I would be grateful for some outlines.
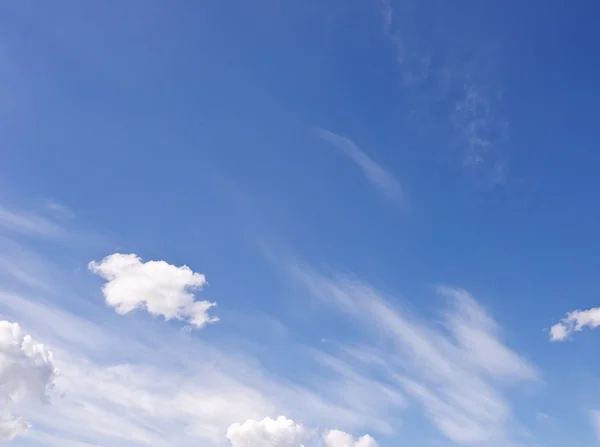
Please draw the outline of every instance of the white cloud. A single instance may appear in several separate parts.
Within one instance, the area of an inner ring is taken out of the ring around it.
[[[108,281],[103,287],[103,292],[107,303],[120,314],[126,314],[138,308],[143,308],[153,315],[162,316],[167,320],[173,319],[184,320],[197,328],[201,328],[207,324],[216,322],[219,318],[210,316],[207,312],[217,304],[207,301],[196,301],[193,292],[202,288],[206,283],[205,275],[194,272],[187,266],[177,267],[162,261],[152,261],[144,262],[134,254],[122,254],[116,253],[104,258],[101,262],[91,261],[88,268],[94,273]]]
[[[550,330],[550,341],[562,341],[568,338],[574,331],[581,331],[584,327],[595,328],[600,326],[600,308],[593,308],[586,310],[576,310],[568,313],[565,318],[561,319],[558,323],[552,326]]]
[[[337,430],[329,430],[324,437],[324,447],[378,447],[378,443],[369,435],[367,435],[357,438],[347,433]]]
[[[311,435],[303,426],[283,416],[281,416],[276,419],[272,419],[268,417],[260,421],[252,420],[248,420],[243,423],[234,423],[228,428],[226,436],[230,442],[232,447],[302,447],[308,440]]]
[[[562,341],[566,339],[570,332],[566,324],[559,322],[551,327],[550,332],[550,340],[553,341]]]
[[[361,282],[342,279],[330,279],[305,266],[294,265],[291,272],[317,297],[335,306],[361,323],[372,336],[371,345],[362,355],[359,347],[345,351],[350,355],[359,352],[354,358],[360,362],[368,361],[369,366],[380,371],[380,376],[397,381],[411,397],[422,405],[428,417],[439,431],[454,442],[465,444],[504,442],[509,436],[507,425],[512,418],[510,405],[500,392],[503,387],[496,387],[497,382],[510,382],[536,379],[538,373],[527,361],[508,348],[501,340],[499,327],[466,291],[452,288],[439,288],[440,292],[452,299],[453,306],[444,313],[445,325],[429,324],[395,308],[375,289]]]
[[[54,353],[54,363],[61,371],[54,394],[63,395],[62,399],[54,399],[51,411],[44,408],[26,413],[34,428],[28,432],[27,439],[36,440],[36,445],[63,447],[85,440],[93,445],[109,445],[113,447],[149,446],[153,447],[192,446],[222,447],[229,444],[226,437],[227,429],[235,421],[260,420],[266,415],[288,414],[300,417],[310,426],[338,427],[347,430],[372,430],[389,431],[389,411],[397,406],[396,396],[389,396],[381,386],[352,370],[326,366],[322,373],[333,372],[337,381],[320,380],[307,376],[301,385],[263,369],[257,358],[247,353],[252,340],[244,340],[244,350],[237,350],[214,342],[210,343],[168,325],[144,324],[133,329],[119,323],[117,317],[108,312],[109,321],[94,321],[25,297],[0,291],[0,312],[35,328],[34,337],[45,340]],[[356,401],[347,400],[344,390],[357,396]],[[290,340],[287,350],[302,349]],[[91,319],[99,314],[90,308]]]
[[[4,410],[0,410],[0,441],[10,441],[23,434],[30,428],[28,423],[22,418],[12,416],[8,411]]]
[[[402,187],[392,174],[374,161],[367,155],[359,149],[357,145],[351,140],[324,129],[316,129],[317,135],[324,140],[329,142],[337,148],[360,168],[367,179],[388,199],[394,202],[401,203],[405,200],[405,194]]]
[[[47,393],[52,386],[56,373],[51,353],[43,345],[35,343],[29,335],[25,334],[19,325],[0,319],[0,440],[11,440],[28,430],[29,425],[23,418],[11,416],[11,409],[24,402],[35,399],[45,401],[47,397]]]
[[[59,236],[62,230],[58,225],[45,218],[39,216],[10,209],[4,206],[0,205],[0,227],[10,231],[28,235],[49,236]]]
[[[314,358],[332,374],[328,379],[321,379],[324,395],[342,403],[348,408],[361,413],[364,422],[363,426],[372,428],[383,433],[395,433],[395,426],[391,420],[378,420],[376,416],[379,413],[394,415],[399,410],[404,410],[407,405],[407,400],[396,384],[382,383],[366,374],[359,368],[333,355],[315,351]]]
[[[486,314],[484,310],[466,290],[449,287],[437,287],[438,293],[452,299],[454,306],[453,312],[447,313],[446,318],[449,328],[458,345],[464,352],[467,360],[471,366],[492,377],[500,379],[535,379],[537,374],[531,364],[504,345],[500,339],[501,332],[500,328],[496,322]]]
[[[96,299],[72,293],[74,275],[65,276],[61,265],[50,265],[38,254],[19,259],[19,266],[28,277],[45,280],[51,277],[53,292],[47,293],[43,287],[23,288],[21,282],[15,282],[16,289],[0,290],[0,315],[8,320],[19,321],[35,339],[42,340],[54,354],[54,364],[62,372],[56,379],[53,395],[64,397],[52,399],[52,408],[29,406],[17,412],[34,426],[18,445],[58,447],[91,445],[168,447],[172,445],[218,447],[230,445],[225,435],[231,423],[250,419],[261,420],[266,415],[284,414],[299,418],[309,427],[332,427],[354,432],[390,433],[395,426],[395,411],[403,410],[405,401],[390,383],[386,388],[372,380],[366,372],[343,363],[324,362],[309,349],[286,337],[286,355],[293,355],[306,371],[300,383],[272,370],[265,370],[262,363],[268,355],[270,365],[280,352],[280,347],[254,343],[247,331],[230,333],[226,341],[217,339],[207,340],[150,319],[137,320],[128,326],[113,312],[107,312]],[[78,315],[64,307],[75,301],[84,314]],[[13,287],[10,282],[1,281],[3,288]],[[20,251],[17,246],[10,246],[9,253]],[[260,331],[270,332],[271,328],[261,326]],[[4,254],[5,245],[0,244],[0,254]],[[255,322],[254,316],[248,316],[248,322]]]
[[[506,423],[511,417],[510,407],[494,382],[536,378],[535,369],[502,343],[498,326],[465,291],[440,287],[441,292],[451,297],[454,305],[445,315],[445,325],[430,325],[395,309],[375,290],[361,283],[329,279],[307,268],[297,268],[296,273],[318,297],[336,304],[359,322],[357,332],[367,328],[368,352],[358,345],[343,351],[337,357],[330,353],[337,343],[327,343],[328,353],[310,349],[310,357],[298,357],[310,374],[303,376],[301,385],[263,369],[258,358],[249,354],[250,339],[239,350],[183,333],[176,328],[147,320],[133,328],[118,323],[119,318],[110,311],[101,315],[91,310],[84,318],[38,301],[34,302],[16,294],[0,293],[0,312],[32,328],[35,337],[46,341],[55,354],[55,364],[62,372],[55,385],[64,398],[53,401],[52,411],[30,411],[24,415],[36,428],[27,437],[42,445],[62,447],[83,441],[112,446],[183,446],[202,445],[220,447],[227,445],[227,428],[237,421],[263,421],[264,415],[285,414],[302,421],[308,434],[317,433],[306,440],[305,447],[330,447],[313,427],[335,427],[350,433],[390,434],[397,425],[396,412],[405,409],[405,394],[423,405],[427,415],[441,432],[457,442],[475,443],[502,438]],[[333,439],[351,442],[350,447],[374,447],[371,437],[350,437],[338,434]],[[33,278],[38,274],[22,265],[24,271]],[[291,339],[285,349],[299,349]],[[133,256],[132,265],[146,265]],[[372,330],[378,336],[368,340]]]
[[[350,434],[339,430],[328,430],[321,436],[316,429],[310,430],[288,418],[281,416],[276,419],[266,418],[260,421],[254,420],[248,420],[243,423],[234,423],[227,429],[227,435],[232,447],[313,447],[378,447],[377,443],[369,434],[358,438]]]

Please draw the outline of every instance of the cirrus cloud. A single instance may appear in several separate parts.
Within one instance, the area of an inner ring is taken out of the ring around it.
[[[504,445],[512,441],[509,423],[513,418],[510,403],[503,394],[499,383],[511,384],[519,382],[537,381],[538,375],[536,368],[504,343],[500,327],[466,290],[450,287],[438,287],[437,292],[449,300],[450,308],[442,313],[445,325],[432,324],[392,304],[387,296],[368,284],[352,278],[335,277],[331,278],[308,266],[296,263],[290,265],[290,273],[315,297],[336,308],[364,327],[366,336],[370,333],[377,337],[347,352],[359,361],[366,363],[378,371],[381,377],[388,377],[403,387],[406,394],[421,405],[427,417],[438,431],[454,443],[467,445],[492,444]]]
[[[393,202],[403,204],[406,200],[406,195],[403,188],[392,173],[373,160],[365,153],[350,139],[336,134],[326,129],[316,129],[316,134],[323,140],[328,142],[334,146],[359,167],[367,180],[385,197]]]

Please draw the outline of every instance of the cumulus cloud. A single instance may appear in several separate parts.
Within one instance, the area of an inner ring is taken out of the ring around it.
[[[329,430],[321,437],[316,430],[308,430],[302,425],[296,423],[292,420],[280,415],[277,419],[266,418],[261,421],[249,420],[241,424],[237,423],[232,424],[227,431],[227,435],[232,447],[309,447],[378,447],[377,443],[371,436],[367,435],[357,438],[350,434],[339,430]]]
[[[53,363],[52,355],[43,345],[35,343],[30,336],[24,333],[19,324],[1,320],[0,326],[0,440],[11,440],[28,430],[29,424],[23,419],[12,415],[11,410],[16,406],[28,400],[33,399],[45,401],[47,397],[47,393],[52,386],[56,373]]]
[[[550,332],[550,341],[562,341],[568,338],[574,331],[580,331],[585,327],[595,328],[600,325],[600,308],[593,308],[586,310],[577,310],[570,312],[556,324],[551,327]]]
[[[281,416],[276,419],[266,418],[261,421],[253,420],[248,420],[243,423],[234,423],[228,428],[226,436],[233,447],[302,447],[309,438],[310,434],[303,426],[283,416]]]
[[[120,314],[126,314],[138,308],[146,309],[150,314],[157,316],[162,315],[166,320],[175,319],[187,321],[192,327],[201,328],[207,324],[219,321],[217,317],[210,316],[208,312],[216,303],[203,300],[196,302],[194,292],[201,289],[206,283],[205,275],[193,271],[187,266],[178,267],[163,261],[153,261],[143,262],[141,258],[134,254],[125,254],[115,253],[105,258],[99,262],[93,261],[89,263],[89,270],[103,278],[108,282],[103,286],[103,292],[107,303]]]
[[[345,432],[337,430],[329,430],[324,437],[324,447],[378,447],[378,444],[371,436],[367,435],[357,438]]]

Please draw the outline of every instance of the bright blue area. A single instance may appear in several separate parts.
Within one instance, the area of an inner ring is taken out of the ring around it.
[[[289,291],[260,248],[260,237],[282,242],[301,258],[349,272],[404,296],[425,313],[437,305],[429,285],[447,282],[470,290],[505,328],[508,344],[526,355],[542,371],[545,382],[533,396],[520,397],[516,412],[526,420],[541,410],[562,422],[538,438],[545,447],[591,443],[593,438],[584,408],[599,404],[600,388],[583,389],[582,376],[598,371],[596,332],[585,333],[574,343],[550,344],[545,331],[568,310],[598,305],[600,153],[597,149],[597,105],[600,101],[597,17],[600,7],[592,1],[416,2],[405,10],[396,4],[395,27],[410,45],[408,61],[399,65],[376,1],[280,2],[264,0],[256,2],[97,2],[13,2],[0,5],[0,33],[4,103],[0,163],[0,187],[13,202],[28,203],[45,197],[56,199],[75,211],[78,220],[103,230],[122,251],[193,266],[206,274],[212,286],[207,293],[220,303],[223,322],[213,332],[228,332],[226,313],[256,310],[281,317],[304,341],[317,343],[321,335],[305,331],[305,321],[296,315],[302,306],[281,299]],[[490,91],[491,113],[508,126],[506,138],[496,140],[481,167],[463,167],[464,143],[451,119],[466,74]],[[313,133],[315,125],[347,137],[399,179],[409,197],[406,207],[389,206],[354,165]],[[414,57],[431,56],[431,76],[416,85],[404,84],[401,73],[419,66]],[[495,158],[507,162],[506,178],[498,185],[490,180]],[[442,89],[440,72],[445,68],[460,74]],[[85,259],[105,255],[118,247],[106,246],[104,252],[86,253]]]

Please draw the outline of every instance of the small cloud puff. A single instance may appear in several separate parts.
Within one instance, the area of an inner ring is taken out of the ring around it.
[[[89,263],[89,270],[103,278],[108,282],[103,286],[103,291],[107,304],[114,308],[118,314],[126,314],[141,307],[156,316],[161,315],[167,320],[174,319],[186,321],[193,327],[201,328],[207,324],[217,322],[219,318],[210,316],[207,312],[217,303],[206,301],[196,301],[193,292],[201,289],[207,283],[204,275],[193,271],[187,266],[178,267],[163,261],[154,261],[142,262],[141,258],[134,254],[125,254],[115,253],[105,258],[99,262],[93,261]]]
[[[580,331],[585,327],[595,328],[600,325],[600,308],[594,308],[586,310],[576,310],[568,313],[565,318],[561,319],[558,323],[552,326],[550,330],[550,341],[562,341],[568,338],[573,332]]]

